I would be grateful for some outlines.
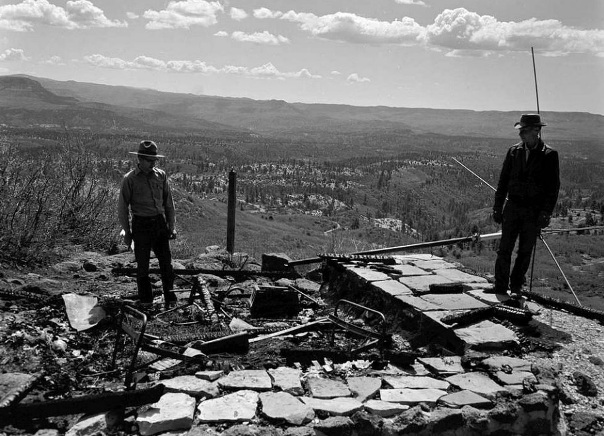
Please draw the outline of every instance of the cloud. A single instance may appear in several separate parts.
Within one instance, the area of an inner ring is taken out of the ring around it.
[[[506,51],[527,51],[530,47],[534,47],[536,51],[554,56],[572,53],[579,53],[600,54],[604,53],[604,30],[582,30],[563,25],[559,20],[538,20],[534,18],[518,22],[502,22],[489,15],[480,15],[462,8],[458,8],[453,10],[447,9],[437,16],[433,24],[426,27],[425,40],[428,45],[449,49],[454,53],[461,54],[471,51],[499,52]]]
[[[427,7],[427,4],[424,2],[420,0],[395,0],[395,3],[399,4],[412,5],[422,6]]]
[[[29,60],[29,58],[25,56],[23,49],[19,49],[9,48],[0,53],[0,61],[24,61]]]
[[[165,61],[145,56],[138,56],[134,60],[129,61],[118,58],[113,58],[98,54],[83,57],[87,63],[95,67],[102,68],[125,70],[148,70],[166,72],[189,73],[218,74],[225,74],[238,75],[252,78],[271,79],[320,79],[322,76],[313,74],[307,69],[302,69],[296,72],[281,72],[270,62],[261,66],[252,68],[241,66],[236,66],[228,65],[220,68],[209,65],[204,62],[197,60],[192,61],[182,60],[175,60]]]
[[[232,39],[242,42],[250,42],[259,44],[276,45],[290,42],[289,39],[281,35],[276,36],[266,31],[249,34],[240,31],[236,31],[231,34]]]
[[[368,82],[372,81],[369,78],[361,77],[356,73],[353,73],[349,75],[346,80],[350,83],[359,83]]]
[[[126,12],[126,14],[127,18],[131,20],[135,20],[139,18],[141,16],[133,12]]]
[[[230,18],[236,21],[241,21],[247,18],[248,16],[247,12],[245,10],[233,7],[230,10]]]
[[[260,8],[253,11],[254,17],[258,19],[279,19],[295,23],[304,31],[315,37],[353,43],[415,45],[420,45],[445,51],[451,56],[485,56],[512,51],[525,51],[532,47],[543,55],[558,56],[573,53],[583,53],[604,56],[604,30],[585,30],[567,26],[556,20],[540,20],[533,18],[517,22],[503,22],[490,15],[480,15],[462,8],[444,10],[435,18],[433,23],[423,27],[412,18],[406,16],[394,21],[385,21],[342,12],[320,16],[310,13],[300,13],[292,10],[284,12]],[[408,0],[396,0],[402,2]]]
[[[173,29],[188,29],[193,26],[201,26],[208,27],[217,23],[217,14],[224,11],[224,7],[218,2],[210,2],[203,0],[185,0],[181,1],[170,1],[165,9],[160,11],[148,10],[144,12],[143,17],[149,21],[145,27],[150,30]]]
[[[36,25],[44,25],[69,29],[83,29],[101,27],[127,27],[127,23],[115,20],[110,20],[105,16],[103,11],[87,0],[67,1],[65,8],[54,5],[45,0],[25,0],[20,3],[0,6],[0,28],[15,31],[32,31]]]
[[[395,43],[402,44],[417,43],[423,32],[423,28],[411,18],[407,17],[390,22],[363,17],[350,13],[339,12],[332,14],[320,16],[310,13],[299,13],[292,10],[285,13],[263,9],[253,11],[256,18],[276,18],[297,23],[301,29],[315,36],[344,42],[363,43]]]
[[[227,37],[229,36],[228,32],[224,31],[219,31],[215,33],[214,36],[221,37]]]
[[[63,61],[61,57],[56,55],[51,57],[45,61],[43,61],[44,64],[55,65],[66,65]]]

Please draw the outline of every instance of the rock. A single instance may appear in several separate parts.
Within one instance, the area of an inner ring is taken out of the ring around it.
[[[83,269],[87,272],[94,272],[98,271],[99,268],[98,268],[97,264],[90,260],[85,260],[82,265]]]
[[[86,416],[82,418],[73,426],[65,433],[65,436],[85,436],[97,434],[106,434],[107,430],[105,419],[105,414],[98,414],[96,415],[92,415]]]
[[[522,397],[517,403],[527,412],[538,411],[547,411],[549,407],[550,402],[547,395],[543,392],[537,392],[535,393],[529,394]]]
[[[407,405],[379,400],[375,400],[371,399],[366,402],[364,406],[367,411],[379,416],[384,417],[388,417],[399,414],[405,410],[409,409],[409,405]]]
[[[444,396],[439,399],[439,402],[451,408],[461,408],[465,406],[471,406],[477,408],[490,408],[494,404],[489,399],[468,390],[463,390],[458,392],[452,393]]]
[[[341,381],[315,377],[307,379],[307,386],[313,398],[328,399],[340,397],[351,397],[351,392],[347,386]]]
[[[181,393],[167,393],[162,396],[158,402],[153,404],[146,410],[138,415],[137,422],[138,422],[140,434],[144,436],[169,431],[183,429],[189,429],[192,425],[195,409],[195,399],[187,394]]]
[[[294,395],[302,395],[304,392],[300,381],[301,371],[297,369],[286,367],[279,367],[274,369],[269,369],[268,373],[272,380],[273,386],[276,388]]]
[[[219,393],[217,384],[200,378],[196,376],[186,375],[163,380],[161,382],[165,387],[165,392],[184,393],[198,398],[202,397],[211,398],[216,397]]]
[[[352,398],[345,397],[332,399],[320,399],[308,397],[301,397],[300,399],[306,404],[311,407],[316,411],[324,412],[330,415],[334,415],[341,416],[339,415],[347,416],[351,415],[357,411],[362,409],[363,406],[361,402]]]
[[[354,423],[354,431],[357,436],[382,436],[382,426],[383,420],[379,417],[371,414],[364,411],[359,411],[354,414],[351,418]]]
[[[597,387],[591,378],[587,375],[578,371],[573,372],[573,377],[577,386],[579,393],[586,396],[595,397],[598,395],[598,391]]]
[[[440,397],[445,396],[447,392],[443,390],[430,388],[424,389],[403,389],[380,389],[380,400],[413,406],[420,403],[435,404]]]
[[[203,423],[218,422],[238,422],[251,421],[255,416],[259,398],[259,393],[249,390],[241,390],[218,398],[202,401],[198,406],[199,415],[198,416],[199,421]]]
[[[259,391],[266,391],[272,389],[272,382],[270,377],[265,370],[242,370],[240,371],[232,371],[226,376],[220,379],[218,383],[223,389],[230,390],[234,390],[243,389]]]
[[[335,417],[330,417],[315,424],[312,427],[327,436],[348,436],[352,435],[354,423],[350,418],[341,416],[333,416]]]
[[[601,358],[597,356],[589,356],[588,360],[593,364],[600,367],[604,366],[604,360]]]
[[[505,388],[504,388],[493,381],[485,374],[478,372],[472,372],[470,373],[460,374],[448,377],[446,380],[453,385],[458,387],[461,389],[466,389],[489,398],[494,398],[499,392],[506,392]]]
[[[370,398],[372,398],[378,393],[380,388],[381,388],[382,382],[381,378],[375,377],[349,377],[346,381],[349,389],[353,394],[354,398],[362,402],[364,402]]]
[[[435,389],[446,390],[450,386],[449,382],[426,376],[384,376],[384,381],[394,389],[401,389],[405,388],[416,389],[425,389],[430,388]]]
[[[305,404],[289,393],[283,392],[267,392],[260,394],[260,400],[262,407],[262,412],[267,418],[278,421],[287,423],[293,425],[304,425],[311,421],[315,416],[313,409]]]

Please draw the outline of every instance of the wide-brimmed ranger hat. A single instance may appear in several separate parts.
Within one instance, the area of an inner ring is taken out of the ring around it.
[[[546,126],[546,123],[542,122],[540,114],[522,114],[520,120],[520,121],[515,123],[514,126],[517,129],[528,127],[539,127]]]
[[[134,152],[128,152],[132,154],[152,159],[164,158],[164,155],[157,154],[158,146],[152,141],[148,140],[144,140],[140,142],[138,151]]]

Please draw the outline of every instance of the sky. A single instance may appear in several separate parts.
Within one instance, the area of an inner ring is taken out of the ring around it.
[[[293,102],[379,106],[512,111],[568,111],[604,114],[604,0],[234,0],[216,1],[194,0],[0,0],[0,74],[27,74],[39,77],[155,89],[172,92]]]

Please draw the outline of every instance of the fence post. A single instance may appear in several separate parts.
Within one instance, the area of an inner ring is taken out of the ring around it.
[[[228,197],[227,232],[227,250],[230,254],[234,253],[235,224],[236,200],[236,173],[233,169],[229,173]]]

